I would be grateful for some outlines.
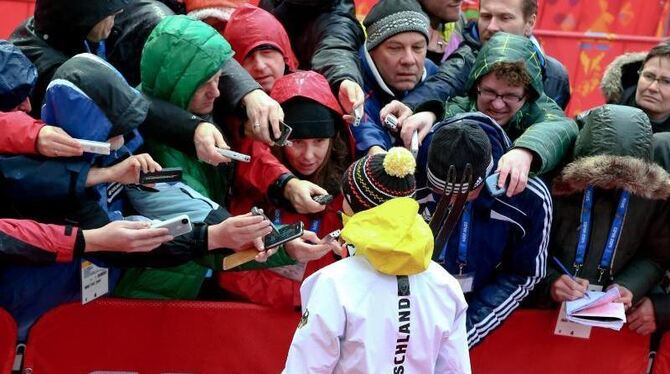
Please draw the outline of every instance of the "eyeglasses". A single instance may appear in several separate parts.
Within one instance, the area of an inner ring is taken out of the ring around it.
[[[482,98],[488,101],[493,101],[499,97],[505,104],[509,105],[513,105],[518,103],[522,101],[527,95],[520,95],[509,93],[503,94],[499,94],[491,89],[478,87],[477,94]]]
[[[670,78],[668,77],[658,77],[654,74],[650,72],[646,72],[641,70],[637,72],[641,75],[640,76],[646,83],[650,85],[655,81],[658,83],[659,87],[667,88],[670,87]]]

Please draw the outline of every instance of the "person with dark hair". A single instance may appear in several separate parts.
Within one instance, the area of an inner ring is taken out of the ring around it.
[[[364,41],[365,34],[355,15],[354,0],[261,0],[258,6],[270,12],[284,25],[299,62],[299,68],[305,70],[313,70],[325,76],[345,113],[352,114],[355,107],[364,103],[363,82],[357,51]]]
[[[472,347],[480,342],[514,311],[545,275],[547,248],[552,220],[552,202],[547,188],[539,178],[531,177],[525,190],[516,196],[494,195],[483,183],[494,171],[498,162],[512,145],[503,129],[491,118],[480,113],[462,113],[435,125],[421,148],[418,160],[419,168],[417,175],[417,200],[420,204],[422,217],[429,222],[436,238],[434,259],[459,280],[469,306],[466,319],[468,344]],[[444,216],[442,205],[451,207],[448,215]]]
[[[654,47],[648,52],[627,53],[618,57],[607,67],[601,82],[601,90],[606,99],[607,103],[618,104],[636,107],[642,109],[649,117],[654,135],[654,160],[670,172],[670,44],[666,41]]]
[[[552,305],[581,297],[590,286],[619,289],[620,300],[629,312],[628,323],[630,328],[646,335],[657,328],[666,329],[670,326],[668,296],[649,292],[660,280],[668,265],[670,242],[670,226],[667,221],[670,216],[670,175],[652,161],[652,129],[648,118],[641,109],[607,103],[576,116],[581,129],[574,148],[574,157],[553,181],[554,217],[549,252],[567,266],[572,274],[566,275],[551,261],[547,267],[547,276],[537,288],[537,304]],[[649,314],[652,321],[646,319]]]
[[[284,373],[291,373],[404,372],[413,373],[470,373],[470,362],[467,350],[465,323],[466,303],[455,279],[431,259],[433,251],[433,240],[430,229],[418,214],[419,206],[412,198],[415,190],[415,161],[411,153],[404,148],[394,147],[387,152],[363,157],[350,166],[342,177],[343,211],[344,226],[341,237],[346,246],[342,253],[348,257],[318,271],[305,280],[301,288],[303,314],[290,347]],[[374,342],[363,347],[360,342]]]
[[[513,147],[507,150],[498,162],[499,182],[500,187],[506,186],[508,198],[525,190],[530,173],[543,175],[553,170],[570,150],[578,131],[574,121],[566,117],[562,110],[542,92],[541,67],[538,55],[532,42],[527,38],[498,31],[483,47],[476,60],[466,85],[468,96],[452,98],[448,101],[442,118],[448,119],[457,114],[472,111],[479,111],[494,119],[514,142]],[[435,121],[435,115],[429,111],[414,115],[423,122],[422,127],[428,127]]]
[[[371,10],[363,21],[368,33],[367,39],[359,51],[364,77],[364,88],[368,96],[364,109],[364,115],[359,125],[353,127],[358,156],[385,151],[396,145],[410,146],[412,134],[404,136],[388,128],[380,116],[380,109],[392,100],[404,97],[421,85],[423,81],[438,70],[433,62],[425,59],[429,37],[429,19],[415,0],[399,0],[397,1],[380,1]]]
[[[339,249],[334,242],[324,245],[319,239],[342,227],[338,212],[342,209],[341,176],[354,159],[353,139],[349,127],[343,122],[341,109],[323,76],[313,71],[288,74],[276,81],[271,96],[281,104],[285,114],[285,122],[294,129],[289,137],[290,146],[272,148],[271,152],[289,171],[292,175],[320,186],[324,192],[332,197],[332,201],[324,205],[326,210],[316,214],[298,214],[276,191],[269,196],[256,188],[245,178],[239,177],[241,170],[237,171],[230,212],[246,212],[253,206],[261,207],[276,225],[291,224],[301,221],[311,233],[303,237],[319,244],[313,248],[311,256],[300,260],[297,264],[273,269],[253,271],[220,273],[219,278],[220,287],[246,300],[278,308],[300,308],[299,288],[304,278],[335,261],[335,257],[330,251]],[[251,160],[252,175],[264,177],[255,171],[260,160]],[[268,147],[256,141],[254,147]]]

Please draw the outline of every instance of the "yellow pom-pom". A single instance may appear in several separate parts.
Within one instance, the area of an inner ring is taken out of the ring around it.
[[[402,147],[392,147],[386,154],[384,158],[383,165],[384,169],[388,175],[400,178],[403,178],[415,172],[416,162],[413,156],[408,150]]]

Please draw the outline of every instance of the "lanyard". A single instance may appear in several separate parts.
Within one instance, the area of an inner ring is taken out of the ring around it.
[[[321,218],[311,220],[309,227],[310,227],[309,231],[311,231],[318,235],[320,228],[321,222]],[[273,222],[276,226],[281,224],[281,213],[280,209],[275,209],[275,212]]]
[[[628,204],[630,197],[630,193],[625,190],[621,192],[614,219],[610,228],[606,244],[601,258],[598,267],[599,274],[598,283],[601,283],[603,275],[608,268],[611,274],[612,259],[619,241]],[[593,204],[593,186],[587,186],[584,195],[582,206],[580,230],[579,238],[574,261],[575,275],[580,271],[583,265],[587,246],[589,241],[592,210]]]
[[[458,246],[458,257],[459,275],[463,275],[463,271],[467,264],[467,254],[469,243],[472,218],[472,206],[471,202],[467,202],[464,208],[460,226]],[[445,262],[446,255],[448,248],[448,239],[444,245],[441,253],[439,259],[441,263]]]

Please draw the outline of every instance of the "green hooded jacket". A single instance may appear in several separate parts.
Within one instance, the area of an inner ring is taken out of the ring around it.
[[[604,273],[600,284],[606,287],[613,283],[624,286],[633,293],[633,304],[646,294],[660,279],[670,258],[670,227],[666,218],[670,215],[670,176],[659,166],[652,163],[652,130],[647,116],[637,108],[608,104],[591,110],[577,117],[581,130],[575,144],[573,160],[561,170],[560,174],[553,181],[552,190],[554,218],[548,254],[556,257],[571,270],[575,259],[581,224],[580,220],[584,193],[587,186],[593,186],[594,191],[590,234],[583,265],[577,276],[588,280],[592,284],[597,284],[600,277],[598,268],[607,240],[622,190],[628,190],[631,195],[621,230],[608,271]],[[537,305],[551,305],[550,287],[562,273],[552,261],[548,261],[547,276],[536,288],[534,298]],[[670,304],[667,305],[663,318],[657,317],[667,325],[670,321]]]
[[[144,47],[141,62],[141,91],[148,96],[166,101],[187,110],[191,99],[199,87],[217,73],[226,62],[231,59],[233,52],[229,44],[214,28],[187,16],[180,15],[167,17],[161,21],[151,33]],[[209,269],[222,270],[222,256],[212,254],[176,267],[157,269],[128,269],[116,289],[115,294],[122,297],[163,299],[192,299],[196,298]],[[201,162],[195,157],[158,142],[148,139],[147,144],[153,158],[163,167],[181,167],[183,171],[183,182],[205,196],[224,206],[231,174],[230,167],[215,167]],[[286,265],[295,262],[281,249],[264,264],[259,264],[254,262],[241,266],[238,270]]]
[[[447,103],[445,110],[445,119],[460,113],[478,111],[476,104],[476,86],[482,77],[489,73],[496,62],[509,62],[524,61],[527,72],[531,78],[531,96],[503,128],[512,140],[514,148],[524,148],[530,150],[537,156],[534,160],[531,171],[537,174],[544,174],[555,168],[572,147],[578,133],[578,129],[574,121],[566,117],[561,108],[552,100],[544,94],[540,58],[531,41],[526,37],[498,32],[484,45],[478,55],[466,84],[466,91],[470,93],[468,97],[458,97],[450,99]]]

